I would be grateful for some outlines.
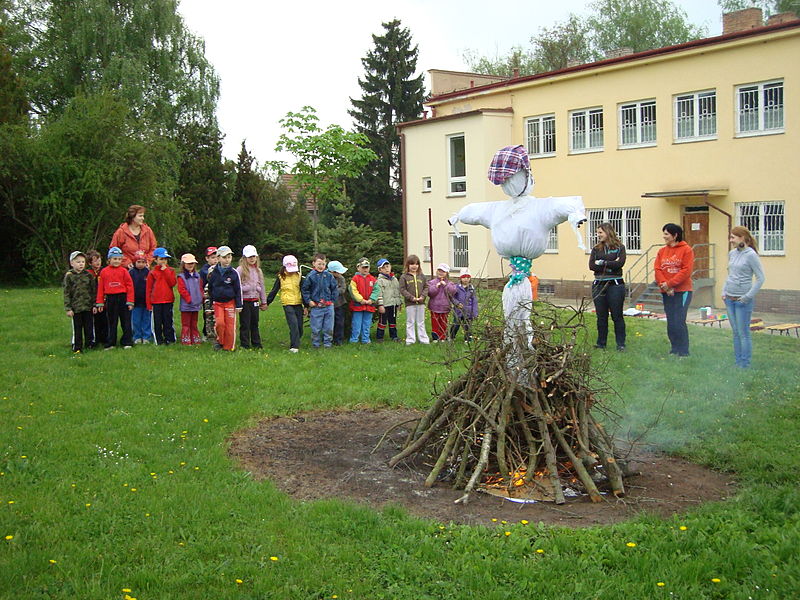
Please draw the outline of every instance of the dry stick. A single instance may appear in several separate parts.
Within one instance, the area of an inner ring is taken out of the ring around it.
[[[382,444],[387,437],[391,432],[397,428],[412,422],[418,421],[417,417],[401,422],[397,423],[389,428],[382,436],[377,443],[370,453],[370,454],[374,454]]]
[[[528,453],[528,462],[526,468],[526,476],[532,479],[538,462],[538,453],[535,449],[536,443],[535,439],[531,431],[520,403],[515,403],[514,406],[516,415],[519,422],[527,445]]]
[[[488,422],[484,428],[481,452],[479,459],[470,479],[464,489],[465,494],[453,502],[457,504],[467,504],[469,500],[469,496],[476,484],[487,464],[492,441],[492,427]],[[492,409],[492,420],[496,417],[499,407],[496,402]]]
[[[430,487],[434,484],[446,461],[451,452],[456,440],[459,436],[461,426],[466,416],[463,412],[457,419],[452,427],[445,444],[433,468],[424,482],[425,487]]]
[[[453,485],[454,489],[463,489],[464,484],[466,477],[465,475],[469,457],[471,446],[468,438],[465,441],[463,450],[461,456],[461,461],[459,465]]]
[[[545,455],[546,465],[549,472],[555,498],[555,504],[565,504],[562,485],[558,473],[558,469],[555,451],[548,429],[540,398],[544,398],[544,394],[541,388],[537,388],[536,393],[530,395],[535,416],[545,450]]]
[[[449,417],[451,413],[451,408],[447,405],[445,409],[432,425],[414,442],[392,458],[388,463],[389,467],[393,467],[401,460],[414,453],[420,449],[427,441],[444,423]]]
[[[612,453],[613,449],[607,449],[601,435],[598,431],[594,423],[591,430],[595,435],[594,439],[597,450],[605,469],[615,497],[624,497],[626,494],[621,471],[617,462]]]
[[[506,460],[506,431],[513,395],[516,387],[513,381],[508,383],[509,388],[500,405],[500,413],[497,426],[496,454],[496,458],[498,465],[498,469],[503,479],[511,473],[510,469]]]

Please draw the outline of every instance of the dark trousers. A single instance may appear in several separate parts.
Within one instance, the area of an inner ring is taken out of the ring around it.
[[[347,309],[347,304],[334,308],[334,319],[333,342],[334,345],[342,345],[344,338],[345,324]]]
[[[472,319],[464,317],[459,317],[454,315],[454,321],[450,328],[450,339],[455,340],[457,333],[462,325],[464,328],[464,337],[467,342],[471,341],[471,335]]]
[[[394,340],[398,339],[396,323],[398,306],[384,306],[385,312],[383,313],[379,313],[379,320],[376,332],[376,340],[383,340],[387,326],[388,324],[390,340]]]
[[[667,332],[671,347],[670,353],[685,356],[689,356],[689,343],[688,328],[686,321],[688,311],[692,296],[692,291],[686,292],[675,292],[673,296],[662,294],[663,302],[667,320]]]
[[[216,340],[215,319],[213,308],[213,302],[207,298],[203,303],[203,328],[202,332],[204,337],[208,340]]]
[[[300,342],[303,332],[303,305],[285,305],[284,310],[287,323],[289,328],[290,340],[290,348],[299,348]]]
[[[73,325],[73,330],[72,351],[77,352],[82,351],[87,347],[91,346],[93,337],[93,332],[94,328],[93,323],[93,315],[91,311],[84,311],[80,312],[74,312],[72,317]]]
[[[608,320],[609,312],[614,325],[615,339],[617,347],[624,347],[626,342],[626,335],[623,309],[626,292],[625,286],[621,279],[607,281],[594,281],[592,287],[592,293],[597,319],[597,346],[605,347],[607,343],[608,331]]]
[[[108,333],[108,316],[106,312],[99,312],[93,315],[93,333],[91,347],[95,347],[101,345],[105,346],[106,344]]]
[[[158,345],[175,343],[176,339],[173,317],[173,303],[156,303],[152,304],[153,331]]]
[[[127,305],[125,292],[118,294],[107,294],[105,297],[105,312],[107,313],[108,325],[107,336],[105,344],[106,348],[115,347],[117,340],[117,331],[118,321],[121,325],[122,331],[121,346],[130,346],[133,344],[131,319],[131,314]]]
[[[239,316],[240,333],[240,347],[245,349],[254,348],[262,348],[262,343],[259,330],[259,301],[243,300],[243,308]]]

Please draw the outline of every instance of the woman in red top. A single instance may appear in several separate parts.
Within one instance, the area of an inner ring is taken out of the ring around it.
[[[149,267],[153,261],[153,253],[157,245],[155,236],[151,228],[144,222],[146,209],[139,205],[132,205],[128,208],[125,222],[121,224],[115,232],[110,243],[110,247],[119,247],[123,253],[123,262],[122,266],[126,268],[135,262],[135,253],[139,250],[144,252]]]
[[[667,322],[667,331],[671,346],[670,354],[681,356],[689,356],[689,340],[686,319],[692,296],[692,277],[694,256],[692,248],[683,240],[683,230],[678,224],[668,223],[662,228],[663,236],[666,245],[659,250],[655,263],[655,279],[661,291]]]

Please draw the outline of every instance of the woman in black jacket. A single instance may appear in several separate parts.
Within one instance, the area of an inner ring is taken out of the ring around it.
[[[626,338],[623,308],[626,292],[621,270],[626,261],[626,251],[610,223],[601,223],[596,232],[598,242],[593,248],[590,255],[589,266],[595,277],[592,287],[592,295],[597,317],[597,341],[595,347],[604,349],[607,343],[608,329],[608,316],[610,312],[614,327],[617,350],[624,351]]]

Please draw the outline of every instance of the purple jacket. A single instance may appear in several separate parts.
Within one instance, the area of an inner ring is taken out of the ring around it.
[[[266,295],[263,274],[261,270],[240,265],[236,269],[240,276],[241,288],[243,298],[258,298],[261,304],[266,304]],[[246,282],[242,274],[244,268],[249,268],[248,272],[249,276]]]
[[[428,307],[431,312],[442,313],[450,313],[451,301],[456,291],[456,286],[452,281],[446,280],[446,285],[439,285],[440,279],[435,277],[428,281],[428,292],[429,300]]]
[[[470,285],[466,288],[458,283],[454,297],[454,311],[457,318],[465,318],[471,320],[476,318],[478,313],[478,304],[474,286]],[[458,309],[457,304],[462,304],[464,309]]]
[[[182,270],[177,277],[180,300],[180,312],[198,312],[201,310],[203,301],[203,287],[198,272],[188,273]]]

